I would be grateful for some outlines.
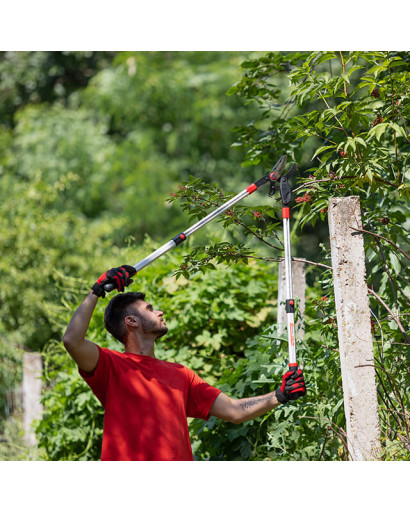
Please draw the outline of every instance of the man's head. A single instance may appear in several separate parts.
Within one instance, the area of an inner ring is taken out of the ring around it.
[[[163,319],[163,311],[154,311],[152,305],[145,302],[145,294],[138,292],[127,292],[129,293],[118,294],[112,298],[105,311],[104,320],[106,329],[117,339],[125,344],[127,336],[130,331],[137,330],[142,334],[154,335],[155,339],[159,338],[167,333],[168,329]]]

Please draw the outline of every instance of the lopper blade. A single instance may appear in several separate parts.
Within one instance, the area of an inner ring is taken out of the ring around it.
[[[285,155],[281,157],[280,158],[274,166],[269,174],[269,177],[272,181],[277,180],[282,173],[286,165],[287,160],[287,156]]]

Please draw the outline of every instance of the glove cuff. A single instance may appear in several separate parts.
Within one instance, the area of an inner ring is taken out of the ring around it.
[[[93,294],[99,297],[105,298],[105,291],[103,287],[97,281],[91,288]]]
[[[276,397],[281,404],[285,404],[289,401],[288,400],[284,394],[279,387],[275,392]]]

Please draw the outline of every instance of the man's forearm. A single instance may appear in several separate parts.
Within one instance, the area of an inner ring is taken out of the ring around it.
[[[91,318],[99,298],[91,292],[90,293],[81,304],[74,314],[69,324],[63,337],[63,341],[65,345],[74,345],[83,342],[90,323]]]
[[[270,411],[279,405],[280,403],[276,397],[275,391],[264,395],[250,398],[238,399],[235,402],[235,406],[237,410],[237,414],[238,422],[242,422],[253,419]]]

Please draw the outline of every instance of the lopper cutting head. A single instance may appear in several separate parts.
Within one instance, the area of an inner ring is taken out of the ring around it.
[[[269,174],[269,178],[271,181],[275,181],[279,179],[279,178],[282,174],[285,168],[287,161],[287,155],[283,155],[277,162],[274,166]]]
[[[282,201],[284,205],[289,205],[291,197],[291,192],[288,180],[298,167],[294,163],[286,174],[282,176],[286,165],[287,160],[287,156],[282,156],[275,165],[272,170],[268,175],[270,183],[269,196],[273,196],[275,192],[280,191]]]
[[[287,156],[285,155],[280,158],[272,169],[268,176],[269,176],[270,181],[272,182],[276,181],[280,179],[285,168],[287,161]],[[289,170],[285,175],[283,175],[284,178],[289,179],[292,174],[294,173],[297,168],[296,164],[293,164]]]

